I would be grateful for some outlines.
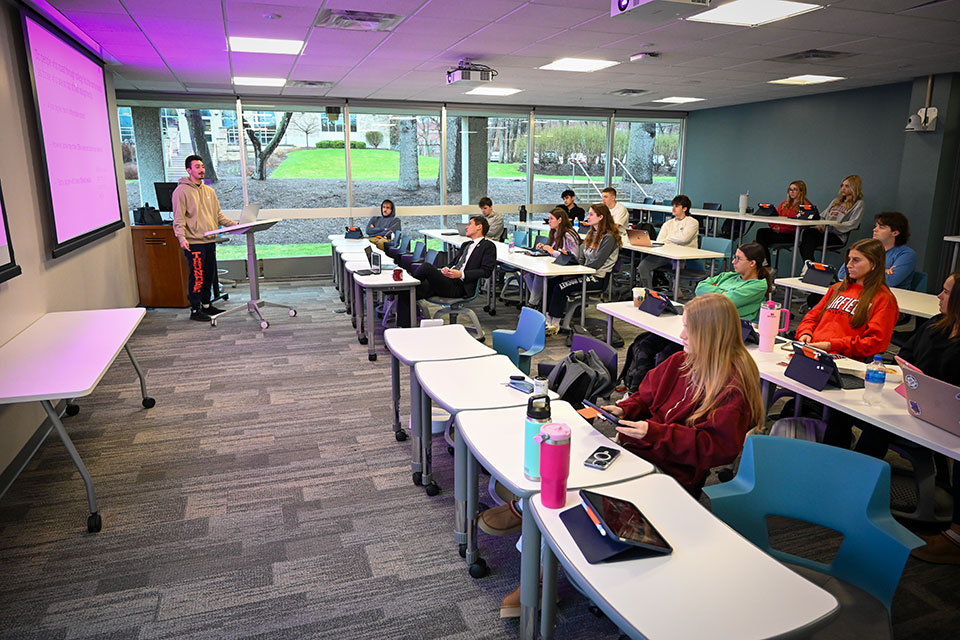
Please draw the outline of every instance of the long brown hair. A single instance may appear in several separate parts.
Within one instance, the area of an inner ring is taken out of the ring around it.
[[[609,234],[613,236],[616,242],[618,247],[622,246],[618,226],[614,221],[611,213],[608,207],[601,203],[590,205],[588,210],[593,210],[595,214],[601,218],[599,225],[591,225],[584,242],[585,246],[590,249],[596,249],[599,245],[604,235]]]
[[[885,267],[886,253],[882,243],[878,240],[871,238],[859,240],[849,247],[844,260],[845,264],[849,256],[850,252],[855,250],[863,255],[872,265],[872,269],[862,280],[863,291],[860,296],[850,324],[854,328],[861,327],[867,322],[873,299],[878,292],[885,290],[887,294],[892,295],[885,283],[886,274]],[[827,294],[827,300],[821,311],[820,318],[831,302],[839,293],[848,289],[855,284],[848,269],[844,280],[831,286]]]
[[[788,208],[797,208],[801,205],[807,204],[811,204],[807,196],[807,186],[805,182],[801,180],[794,180],[789,183],[787,187],[794,185],[798,186],[798,197],[794,200],[790,200],[789,189],[787,193],[787,204]]]
[[[711,418],[724,394],[737,389],[743,396],[749,409],[751,427],[763,424],[764,411],[760,388],[760,378],[757,364],[748,352],[743,342],[740,319],[735,306],[728,298],[718,293],[699,295],[685,306],[684,313],[689,349],[683,366],[694,394],[693,399],[698,408],[686,419],[689,427],[702,418]]]
[[[556,218],[559,222],[556,229],[550,229],[547,243],[554,249],[558,250],[563,248],[566,236],[570,233],[572,237],[576,237],[579,244],[580,236],[574,229],[567,212],[563,207],[557,207],[550,211],[550,215]]]
[[[837,196],[831,201],[830,206],[831,207],[842,202],[845,209],[849,211],[857,202],[863,198],[862,185],[862,180],[859,175],[849,175],[841,182],[847,182],[852,192],[852,201],[843,201],[843,197],[842,192],[838,192]]]
[[[950,338],[960,334],[960,293],[957,292],[957,286],[960,281],[960,271],[956,271],[947,277],[953,279],[953,286],[947,304],[946,310],[942,318],[935,323],[932,327],[939,331],[947,333]]]
[[[765,262],[765,251],[763,246],[755,242],[742,244],[737,249],[744,254],[748,261],[753,261],[756,265],[757,275],[758,279],[765,279],[767,282],[767,288],[765,294],[768,298],[773,293],[774,289],[771,272]]]

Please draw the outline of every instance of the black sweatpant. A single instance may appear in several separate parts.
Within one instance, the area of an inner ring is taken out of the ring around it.
[[[192,309],[200,309],[202,305],[210,305],[212,286],[217,272],[216,249],[215,243],[211,243],[189,244],[189,250],[184,251],[187,258],[189,275],[188,284],[188,299]]]

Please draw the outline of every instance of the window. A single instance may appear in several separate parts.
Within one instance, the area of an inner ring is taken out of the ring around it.
[[[321,131],[325,133],[343,133],[344,128],[343,123],[343,117],[341,113],[330,112],[332,113],[322,114],[321,123]],[[357,114],[351,114],[350,119],[350,133],[357,132]]]
[[[560,193],[568,189],[574,190],[580,203],[598,202],[605,183],[608,119],[571,119],[538,115],[535,121],[534,154],[534,201],[540,203],[561,203]]]
[[[529,115],[455,113],[448,116],[448,165],[447,186],[449,203],[474,204],[482,197],[490,197],[498,213],[505,214],[517,211],[518,205],[528,202],[527,168],[526,164]]]
[[[617,118],[615,122],[613,185],[618,191],[618,199],[629,202],[642,202],[645,197],[651,197],[658,201],[672,198],[678,193],[682,124],[680,120],[630,119]]]

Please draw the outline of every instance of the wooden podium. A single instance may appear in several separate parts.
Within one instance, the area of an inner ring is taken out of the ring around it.
[[[188,267],[186,259],[173,232],[172,225],[131,225],[131,231],[141,306],[150,307],[164,307],[183,308],[189,306],[187,295]]]

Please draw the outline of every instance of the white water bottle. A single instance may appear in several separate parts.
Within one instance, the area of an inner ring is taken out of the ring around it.
[[[868,405],[874,405],[880,403],[886,376],[886,369],[882,361],[882,355],[875,355],[872,363],[867,366],[865,377],[865,385],[863,397],[864,403]]]
[[[508,252],[512,255],[515,251],[515,240],[512,234],[511,233],[508,243]]]

